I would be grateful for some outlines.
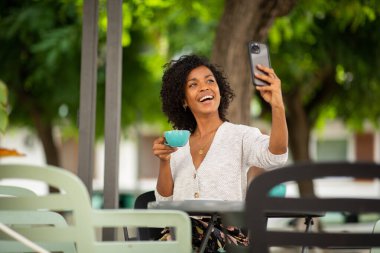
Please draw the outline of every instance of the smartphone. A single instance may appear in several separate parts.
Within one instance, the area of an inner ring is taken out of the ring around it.
[[[248,43],[248,48],[249,56],[251,71],[251,77],[254,85],[261,86],[265,85],[269,85],[268,83],[255,77],[254,73],[263,74],[267,74],[257,69],[256,64],[260,64],[267,67],[271,67],[270,63],[269,50],[268,46],[264,43],[262,43],[253,41]]]

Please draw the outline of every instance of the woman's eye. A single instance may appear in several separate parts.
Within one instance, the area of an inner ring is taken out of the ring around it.
[[[191,87],[195,87],[196,85],[196,83],[190,83],[189,85],[190,89]]]
[[[212,79],[210,79],[206,82],[210,83],[214,83],[215,81]]]

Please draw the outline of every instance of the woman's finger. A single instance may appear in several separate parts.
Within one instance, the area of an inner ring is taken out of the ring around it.
[[[266,81],[266,82],[271,84],[275,82],[275,81],[279,79],[272,73],[268,75],[264,75],[256,73],[255,72],[255,76],[261,80]]]
[[[156,155],[169,154],[170,154],[176,151],[178,149],[174,148],[171,148],[173,149],[157,149],[152,152]]]
[[[155,139],[153,143],[154,144],[163,144],[165,142],[165,138],[164,137],[160,137],[156,139]]]
[[[257,67],[258,69],[268,74],[272,74],[271,73],[275,75],[274,69],[269,67],[263,66],[265,65],[258,64]]]

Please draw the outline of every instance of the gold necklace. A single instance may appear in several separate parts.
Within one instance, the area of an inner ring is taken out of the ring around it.
[[[204,146],[203,144],[203,146],[199,148],[198,153],[199,155],[203,155],[204,154],[204,150],[207,145],[206,143]]]
[[[205,145],[198,150],[198,154],[201,155],[205,154],[205,149],[208,145],[209,144],[211,143],[209,142],[208,141]]]
[[[205,149],[211,142],[213,138],[212,138],[214,133],[215,133],[217,129],[216,129],[212,131],[205,136],[209,135],[212,137],[208,140],[206,142],[203,146],[199,148],[198,153],[200,155],[204,155],[205,153]]]

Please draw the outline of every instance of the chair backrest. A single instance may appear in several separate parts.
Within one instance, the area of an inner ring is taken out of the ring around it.
[[[0,203],[0,210],[28,210],[32,211],[45,209],[50,211],[61,212],[69,212],[74,222],[65,229],[59,230],[43,227],[32,230],[26,229],[23,232],[21,227],[20,232],[28,238],[34,238],[35,241],[46,240],[50,237],[54,241],[61,240],[61,242],[71,241],[77,244],[78,250],[86,249],[93,252],[93,246],[92,244],[95,240],[95,233],[91,225],[91,209],[89,196],[82,182],[73,174],[67,171],[51,166],[47,166],[43,167],[26,165],[1,165],[0,170],[0,179],[7,178],[34,180],[40,182],[44,182],[48,185],[59,189],[60,193],[51,193],[44,196],[34,196],[14,198],[4,198]]]
[[[147,209],[148,203],[156,200],[155,197],[154,191],[148,191],[143,193],[138,196],[137,197],[134,204],[134,208],[137,209]]]
[[[58,213],[54,212],[39,210],[17,211],[14,210],[10,211],[0,211],[0,221],[4,224],[15,228],[19,225],[24,227],[27,226],[46,226],[67,227],[67,223],[63,216]],[[32,190],[18,186],[8,185],[0,185],[0,199],[6,197],[36,197],[37,195]],[[29,252],[35,252],[25,245],[12,239],[8,240],[8,235],[4,238],[0,235],[0,252],[8,253]],[[54,251],[66,253],[77,253],[73,243],[53,243],[37,242],[37,244],[50,251]]]
[[[36,196],[36,194],[32,191],[26,188],[21,187],[17,186],[9,185],[0,185],[0,197],[4,197],[21,196]]]
[[[245,215],[250,233],[250,238],[251,242],[250,252],[254,252],[267,253],[269,246],[314,246],[322,248],[335,247],[357,247],[368,248],[376,246],[380,246],[380,234],[364,233],[328,233],[324,231],[323,233],[305,233],[286,231],[267,231],[266,220],[268,212],[349,212],[353,213],[374,212],[380,213],[380,199],[338,198],[319,198],[315,197],[285,198],[275,198],[268,196],[268,192],[276,185],[291,181],[313,180],[318,178],[333,177],[380,178],[380,165],[371,163],[343,163],[300,163],[264,173],[253,180],[248,190],[246,200],[246,211]]]
[[[56,188],[60,192],[52,192],[45,195],[2,198],[0,202],[0,211],[33,211],[40,210],[58,212],[70,216],[68,227],[44,226],[28,226],[14,229],[19,233],[33,241],[42,241],[59,243],[64,242],[74,242],[78,253],[95,252],[93,253],[110,252],[116,253],[123,252],[146,252],[151,250],[157,252],[191,252],[191,225],[190,220],[186,213],[178,211],[154,210],[146,210],[142,211],[121,209],[117,210],[92,210],[89,195],[84,185],[77,176],[68,171],[52,166],[8,165],[0,165],[0,179],[14,179],[33,180],[45,183],[49,186]],[[105,242],[97,241],[96,234],[97,228],[135,226],[157,227],[166,225],[176,227],[176,240],[171,242],[147,242],[119,241]]]
[[[163,229],[164,228],[147,228],[139,227],[141,228],[137,228],[137,239],[140,240],[151,240],[158,239],[160,236]],[[136,198],[134,206],[135,209],[147,209],[148,203],[156,200],[155,196],[154,191],[149,191],[141,194]]]
[[[11,229],[17,229],[18,226],[24,227],[29,226],[53,226],[57,227],[64,228],[68,226],[66,221],[63,216],[55,212],[45,211],[41,210],[37,211],[31,211],[0,211],[0,221],[4,224],[11,226]],[[19,253],[34,252],[33,250],[23,244],[12,239],[8,241],[8,237],[4,238],[0,237],[0,253]],[[54,252],[71,253],[76,253],[76,249],[74,243],[62,242],[63,243],[47,242],[35,242],[40,246],[47,250]]]

